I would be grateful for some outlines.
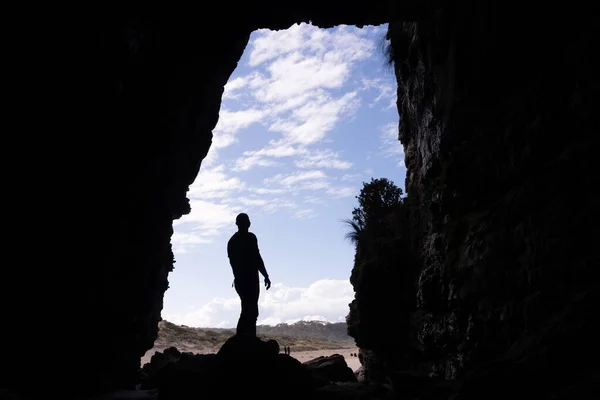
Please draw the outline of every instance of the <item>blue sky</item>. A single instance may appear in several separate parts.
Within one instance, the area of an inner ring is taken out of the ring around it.
[[[273,285],[267,292],[261,282],[259,323],[270,324],[314,319],[343,322],[354,294],[348,279],[353,265],[354,247],[343,237],[348,229],[342,221],[350,217],[363,182],[385,176],[404,189],[405,175],[403,148],[397,138],[396,82],[392,69],[386,66],[380,47],[387,26],[358,28],[345,26],[324,30],[305,23],[280,31],[259,30],[253,33],[243,56],[225,88],[219,121],[214,131],[213,143],[198,176],[188,192],[192,209],[190,214],[174,222],[173,246],[176,260],[175,269],[169,276],[170,287],[164,297],[163,319],[190,326],[217,327],[235,327],[240,310],[239,298],[231,285],[233,279],[226,252],[226,242],[236,230],[235,217],[240,211],[248,213]]]

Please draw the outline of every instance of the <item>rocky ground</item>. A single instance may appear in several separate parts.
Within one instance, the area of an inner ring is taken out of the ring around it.
[[[291,399],[324,398],[339,398],[340,393],[357,393],[357,390],[371,390],[385,393],[390,390],[383,385],[361,384],[354,371],[350,368],[341,354],[332,354],[318,357],[302,362],[298,359],[309,355],[300,353],[295,356],[284,354],[282,346],[276,341],[242,336],[231,336],[216,353],[205,354],[182,353],[172,347],[162,352],[156,352],[142,370],[139,391],[115,393],[111,399],[130,398],[126,396],[157,396],[161,399],[217,398],[258,398],[265,399],[286,398]],[[369,396],[364,398],[385,398]],[[330,395],[330,391],[336,392]]]

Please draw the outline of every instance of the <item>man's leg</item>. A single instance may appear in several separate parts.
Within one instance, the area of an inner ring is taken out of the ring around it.
[[[248,291],[247,310],[248,308],[247,319],[247,327],[248,331],[251,335],[256,336],[256,327],[257,321],[259,314],[258,303],[260,287],[258,282],[249,285]]]
[[[236,334],[240,335],[246,333],[244,330],[246,325],[244,320],[246,317],[246,304],[247,302],[245,294],[246,294],[242,287],[235,281],[235,288],[240,298],[241,302],[241,310],[236,329]]]
[[[236,285],[236,290],[241,298],[241,312],[237,327],[237,334],[247,334],[256,336],[256,324],[259,313],[258,308],[259,286],[258,281],[255,285],[254,283],[243,285]]]

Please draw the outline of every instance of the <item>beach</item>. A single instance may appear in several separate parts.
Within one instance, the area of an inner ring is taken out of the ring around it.
[[[358,348],[329,349],[323,350],[302,351],[298,352],[294,352],[292,347],[290,355],[295,358],[301,362],[305,362],[322,356],[329,356],[335,354],[339,354],[344,356],[346,362],[351,369],[355,371],[360,368],[360,364],[359,360],[357,356],[353,356],[350,354],[358,354]]]
[[[322,356],[329,356],[335,354],[339,354],[344,356],[346,362],[351,369],[355,371],[361,366],[357,356],[353,356],[350,354],[358,354],[358,348],[325,349],[321,350],[301,351],[295,353],[292,345],[290,357],[291,356],[302,363]],[[157,350],[155,349],[145,354],[141,361],[142,365],[150,361],[151,356]],[[281,348],[281,353],[283,353],[283,348]]]

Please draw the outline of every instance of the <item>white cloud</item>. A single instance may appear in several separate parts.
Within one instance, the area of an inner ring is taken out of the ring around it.
[[[381,78],[368,79],[364,78],[362,80],[362,86],[361,90],[375,90],[377,94],[375,98],[369,103],[369,107],[372,108],[378,103],[382,101],[385,105],[384,110],[390,109],[396,105],[397,95],[397,90],[396,85],[385,80]]]
[[[296,207],[296,203],[290,199],[282,198],[269,199],[268,203],[261,207],[260,211],[268,214],[272,214],[281,209],[292,209]]]
[[[336,32],[324,30],[309,24],[302,23],[294,25],[285,31],[271,31],[263,28],[255,33],[259,36],[252,41],[253,46],[250,56],[249,66],[255,66],[286,54],[297,52],[309,52],[333,60],[342,60],[353,61],[369,57],[375,48],[375,44],[370,40],[363,38],[359,30],[346,26],[339,26]]]
[[[397,166],[404,166],[404,149],[398,137],[398,125],[395,123],[390,123],[385,125],[380,128],[381,132],[381,151],[380,155],[388,157],[395,157],[398,161]]]
[[[282,164],[274,159],[284,157],[302,157],[297,164],[302,168],[322,167],[345,169],[352,164],[342,160],[316,160],[310,156],[314,151],[306,146],[323,142],[328,134],[342,118],[350,118],[360,105],[360,98],[355,91],[343,90],[344,85],[350,75],[354,62],[367,59],[376,47],[372,39],[366,38],[354,28],[340,26],[333,33],[305,23],[295,25],[284,31],[258,30],[249,44],[251,49],[249,65],[258,68],[245,76],[235,78],[226,85],[224,98],[238,98],[237,92],[243,89],[247,98],[256,100],[250,108],[239,111],[223,110],[215,131],[231,135],[221,137],[217,145],[222,147],[235,143],[235,132],[257,122],[264,123],[269,132],[281,133],[281,139],[272,141],[262,149],[246,152],[235,162],[234,171],[247,171],[254,167],[276,167]],[[330,89],[342,90],[341,94],[334,96]]]
[[[346,174],[342,176],[341,180],[344,181],[349,181],[357,179],[361,177],[361,175],[359,174]]]
[[[357,193],[356,189],[348,187],[338,187],[334,188],[331,188],[326,191],[327,194],[334,198],[338,198],[355,196]]]
[[[236,160],[234,170],[244,171],[256,166],[272,166],[277,164],[277,162],[268,158],[278,158],[289,157],[301,154],[305,154],[309,151],[281,140],[278,141],[270,141],[268,145],[260,150],[250,151],[245,151],[242,156]]]
[[[249,82],[250,77],[239,77],[227,82],[224,88],[223,99],[229,99],[227,98],[233,99],[239,97],[234,92],[247,86]]]
[[[371,108],[377,103],[382,100],[387,100],[387,105],[388,106],[384,107],[388,109],[393,107],[396,103],[396,88],[392,86],[380,86],[379,89],[380,92],[370,105]]]
[[[364,175],[363,157],[355,156],[356,166],[343,158],[348,156],[330,142],[339,137],[331,135],[336,128],[355,130],[359,126],[348,127],[360,106],[372,102],[380,108],[396,96],[384,79],[376,79],[364,84],[352,76],[361,60],[370,62],[364,71],[367,76],[372,76],[375,42],[366,30],[342,27],[327,31],[305,24],[299,24],[286,31],[256,31],[249,45],[249,72],[228,82],[223,93],[223,108],[213,134],[213,142],[197,178],[189,191],[192,209],[191,213],[174,222],[176,230],[172,238],[174,252],[182,253],[211,242],[225,240],[225,232],[234,232],[236,214],[251,207],[252,215],[285,214],[287,218],[309,218],[331,205],[332,199],[356,195],[353,188]],[[276,282],[270,290],[261,292],[259,323],[295,322],[301,320],[344,321],[354,294],[348,280],[321,280],[307,287],[296,287]],[[229,280],[221,284],[225,294],[191,310],[182,309],[181,313],[162,316],[172,322],[195,326],[234,327],[239,316],[240,302]],[[388,150],[386,154],[398,156],[397,147],[387,146],[373,152]],[[393,143],[390,128],[379,144]],[[267,176],[253,169],[258,167],[271,168]],[[377,110],[365,110],[371,114]]]
[[[219,119],[214,132],[225,133],[235,133],[241,129],[245,128],[261,120],[265,115],[265,111],[256,109],[250,109],[239,111],[230,111],[222,108],[219,113]]]
[[[249,191],[254,192],[258,194],[280,194],[285,192],[285,190],[283,189],[260,188],[259,188],[250,188]]]
[[[267,69],[270,74],[270,78],[263,78],[264,82],[254,93],[255,98],[260,101],[266,103],[275,101],[280,102],[293,97],[298,96],[317,88],[325,88],[332,89],[341,87],[350,74],[350,65],[343,62],[339,63],[332,59],[327,61],[324,57],[305,56],[300,52],[296,52],[276,59]],[[290,74],[290,70],[295,72]]]
[[[305,155],[300,159],[295,161],[295,165],[300,168],[323,168],[346,169],[351,167],[353,163],[339,159],[339,154],[327,149],[323,149],[321,150],[316,150],[314,153]]]
[[[340,159],[339,153],[328,149],[309,149],[304,146],[291,143],[285,140],[279,140],[277,141],[272,141],[262,149],[250,151],[245,151],[242,156],[236,160],[235,169],[237,171],[247,170],[255,166],[270,166],[275,165],[279,162],[272,160],[275,159],[289,158],[296,157],[294,162],[297,167],[302,168],[322,168],[347,169],[351,167],[352,163]]]
[[[236,139],[234,135],[230,133],[219,133],[215,132],[213,136],[211,147],[216,149],[223,148],[227,147],[236,142]]]
[[[173,248],[174,254],[179,254],[187,252],[191,248],[193,248],[201,244],[209,243],[211,241],[195,233],[191,232],[174,232],[171,237],[171,241]]]
[[[388,123],[380,128],[381,136],[382,148],[386,154],[403,154],[404,150],[402,145],[398,137],[399,132],[399,128],[397,123]]]
[[[202,168],[206,168],[211,166],[215,164],[218,159],[218,153],[216,147],[212,146],[211,146],[206,156],[202,161]]]
[[[325,179],[326,175],[322,171],[314,170],[315,171],[299,172],[292,175],[289,175],[280,180],[280,184],[287,186],[291,186],[303,181],[319,179]]]
[[[228,328],[235,327],[239,314],[240,306],[240,302],[239,298],[231,297],[229,298],[215,298],[206,304],[186,313],[180,314],[167,314],[163,313],[162,318],[172,323],[194,327],[217,327]]]
[[[316,216],[316,212],[314,210],[310,209],[304,209],[296,211],[295,216],[296,218],[301,219],[307,219]]]
[[[327,133],[331,131],[342,116],[352,114],[358,107],[360,103],[360,98],[356,92],[349,92],[338,98],[333,98],[327,94],[322,92],[317,95],[309,102],[297,108],[293,111],[291,116],[281,118],[275,121],[270,125],[269,130],[274,131],[281,132],[288,141],[303,145],[307,145],[317,143],[323,140]]]
[[[303,201],[304,203],[313,204],[322,204],[323,202],[323,200],[321,198],[313,196],[305,196]]]
[[[329,187],[329,183],[325,180],[317,180],[315,181],[310,181],[304,182],[300,185],[299,186],[295,186],[294,189],[307,190],[313,190],[325,189]]]
[[[256,166],[261,166],[265,167],[269,166],[273,166],[277,164],[275,161],[264,158],[260,156],[254,155],[250,155],[237,159],[235,165],[233,169],[235,171],[246,171]]]
[[[238,199],[239,202],[244,205],[249,206],[262,206],[266,204],[267,200],[266,199],[241,197],[243,198]]]
[[[274,213],[282,210],[291,211],[290,216],[300,218],[314,216],[311,207],[323,198],[338,198],[355,195],[351,188],[330,184],[340,178],[326,175],[324,170],[349,170],[354,165],[343,159],[338,152],[323,146],[328,140],[329,133],[339,124],[353,117],[361,101],[359,92],[371,89],[376,101],[382,101],[389,93],[382,79],[364,80],[358,87],[347,84],[356,62],[370,58],[376,47],[375,42],[362,31],[343,26],[327,31],[308,24],[299,24],[286,31],[273,32],[266,30],[255,32],[248,48],[250,52],[249,64],[254,67],[250,72],[229,81],[222,96],[226,100],[213,134],[213,143],[198,175],[188,192],[193,212],[174,222],[178,229],[188,236],[175,236],[173,242],[179,253],[212,240],[234,221],[236,213],[243,207],[254,207],[259,213]],[[270,136],[265,144],[264,135],[251,143],[258,143],[256,148],[246,151],[230,165],[225,166],[219,157],[224,149],[239,141],[239,131],[259,124]],[[250,173],[238,174],[258,166],[277,168],[274,176],[264,180],[264,185],[247,188],[241,177],[257,178]],[[313,196],[307,199],[300,191],[309,191]]]
[[[232,226],[235,226],[235,219],[241,207],[233,206],[226,204],[217,204],[202,200],[192,199],[190,202],[192,212],[173,222],[174,227],[182,225],[191,226],[187,232],[187,234],[193,233],[204,240],[197,243],[207,243],[212,241],[213,237],[222,234],[226,228],[230,230]]]
[[[313,170],[311,171],[303,171],[297,172],[293,174],[278,174],[270,178],[264,179],[264,183],[268,185],[274,183],[289,187],[297,185],[300,183],[304,183],[307,181],[322,180],[326,179],[326,174],[319,170]]]
[[[336,280],[324,279],[313,283],[307,288],[292,288],[279,284],[273,287],[274,291],[267,291],[261,298],[259,305],[263,318],[273,317],[278,318],[282,321],[287,321],[312,315],[324,316],[327,321],[335,321],[341,316],[348,315],[348,305],[354,297],[353,289],[348,280]]]
[[[315,282],[307,287],[290,287],[280,283],[274,283],[269,291],[261,290],[259,302],[259,324],[276,324],[282,322],[292,323],[301,320],[321,320],[333,322],[343,321],[349,310],[348,304],[352,301],[354,294],[352,287],[348,280],[340,280],[324,279]],[[192,311],[179,314],[162,314],[163,318],[173,323],[196,327],[220,327],[233,328],[237,323],[240,311],[240,301],[232,287],[232,296],[225,298],[216,298]]]
[[[190,187],[188,193],[188,198],[205,200],[230,196],[234,192],[238,192],[244,189],[245,185],[238,177],[228,177],[224,172],[224,165],[220,165],[213,168],[201,168],[199,173],[194,182]]]
[[[279,56],[287,52],[294,51],[302,47],[307,41],[303,36],[305,32],[305,25],[295,24],[286,30],[278,31],[273,31],[266,29],[259,29],[256,33],[261,35],[252,42],[253,46],[249,62],[250,66],[256,66]]]

